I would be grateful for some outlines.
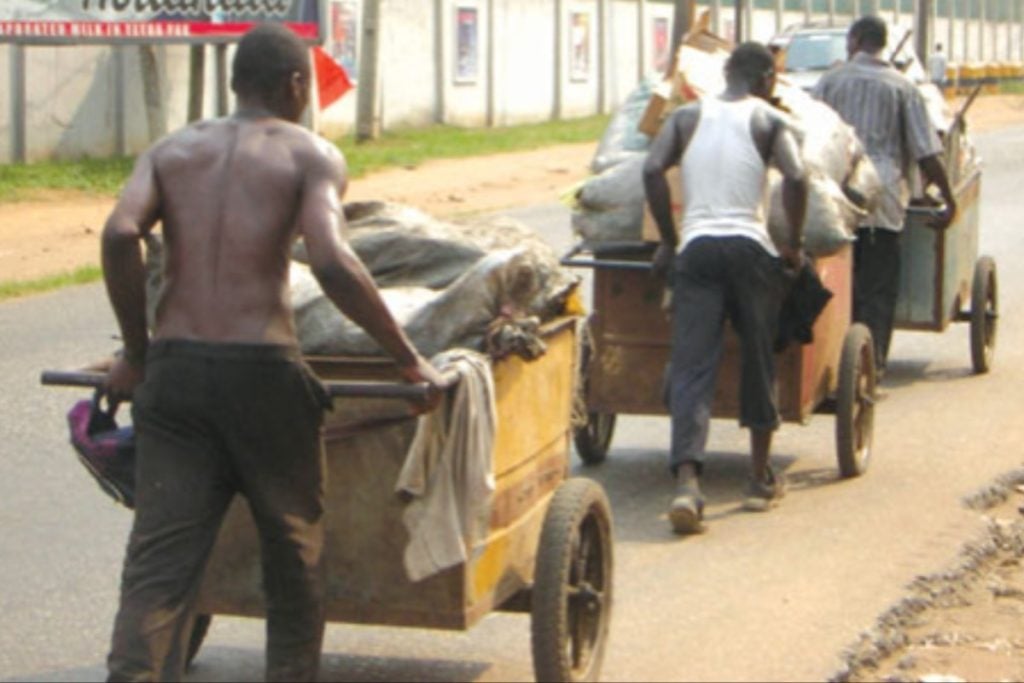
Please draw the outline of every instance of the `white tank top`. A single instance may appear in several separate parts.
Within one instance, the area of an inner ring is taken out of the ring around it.
[[[757,98],[751,97],[736,101],[724,101],[714,96],[702,100],[698,124],[681,160],[681,180],[684,211],[682,221],[681,250],[692,240],[702,236],[721,237],[741,236],[755,240],[774,256],[779,255],[767,231],[764,210],[767,170],[762,157],[755,146],[750,132],[752,114],[759,106],[768,106]]]

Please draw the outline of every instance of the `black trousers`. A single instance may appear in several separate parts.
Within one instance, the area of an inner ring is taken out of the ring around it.
[[[699,470],[703,467],[717,373],[721,353],[725,319],[729,319],[741,340],[740,425],[759,430],[774,430],[780,425],[774,386],[775,375],[774,350],[780,308],[790,280],[785,273],[781,260],[768,253],[760,244],[746,237],[703,237],[691,241],[676,258],[673,271],[672,348],[668,382],[668,393],[671,422],[670,466],[674,471],[683,462],[693,462]]]
[[[859,228],[854,248],[853,320],[864,324],[870,329],[874,342],[877,368],[881,371],[885,369],[892,336],[894,316],[900,280],[901,233],[881,228]]]
[[[317,676],[324,627],[323,586],[321,563],[323,540],[324,460],[320,430],[324,410],[329,404],[324,390],[292,348],[262,345],[216,344],[174,340],[154,342],[147,357],[146,379],[134,396],[133,411],[137,447],[136,510],[123,571],[120,602],[108,662],[110,681],[181,680],[196,598],[206,562],[230,502],[237,492],[246,497],[259,532],[267,613],[266,675],[268,680],[311,681]]]

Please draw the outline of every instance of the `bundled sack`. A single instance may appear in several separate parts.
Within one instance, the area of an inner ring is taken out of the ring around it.
[[[639,232],[643,216],[643,206],[645,201],[642,172],[646,156],[645,152],[632,152],[619,163],[584,181],[576,192],[572,206],[571,222],[574,232],[585,241],[590,243],[624,241],[632,241],[640,238]]]
[[[853,240],[857,225],[876,206],[881,194],[881,185],[876,171],[854,131],[834,110],[780,76],[775,90],[776,106],[786,114],[801,146],[801,154],[807,169],[809,185],[808,209],[803,229],[805,248],[810,256],[828,256]],[[638,241],[643,239],[643,213],[645,200],[642,170],[647,151],[634,153],[629,158],[583,182],[574,197],[572,223],[575,234],[587,243]],[[673,108],[694,100],[719,94],[725,87],[723,71],[729,51],[703,33],[689,38],[692,43],[681,46],[672,97],[667,103]],[[769,231],[777,244],[788,243],[789,228],[781,201],[781,174],[769,171],[767,216]]]
[[[364,202],[344,205],[349,243],[374,277],[386,305],[420,351],[428,356],[457,346],[491,350],[492,344],[500,343],[499,354],[510,348],[534,354],[543,345],[523,336],[535,336],[539,323],[561,315],[580,278],[561,266],[553,249],[528,227],[507,217],[483,218],[456,223],[440,221],[412,207],[388,202]],[[379,355],[384,352],[361,328],[342,315],[324,293],[310,269],[301,239],[294,247],[290,273],[290,294],[300,346],[304,353],[336,355]],[[158,234],[147,237],[147,313],[151,329],[163,279],[163,246]]]
[[[489,252],[456,281],[442,290],[412,287],[382,289],[381,293],[389,309],[419,351],[428,357],[455,347],[482,349],[491,324],[502,317],[527,319],[536,316],[555,301],[550,299],[538,310],[538,299],[547,297],[536,254],[528,248]],[[296,323],[301,347],[307,354],[372,356],[384,354],[376,342],[359,327],[345,317],[319,290],[319,286],[308,267],[293,263],[291,280]],[[569,289],[559,293],[550,293],[555,298],[568,297]]]
[[[799,142],[808,182],[807,209],[803,229],[805,251],[813,257],[832,254],[854,240],[857,226],[876,206],[881,193],[881,183],[873,164],[864,152],[863,147],[855,132],[831,107],[813,98],[800,88],[780,78],[775,91],[778,107],[786,113]],[[768,218],[769,233],[776,244],[788,244],[790,230],[782,202],[782,175],[773,169],[769,174],[770,196]]]
[[[642,118],[654,91],[655,81],[646,78],[630,93],[614,115],[602,136],[590,166],[592,173],[599,174],[628,159],[637,152],[645,153],[651,138],[639,129]]]

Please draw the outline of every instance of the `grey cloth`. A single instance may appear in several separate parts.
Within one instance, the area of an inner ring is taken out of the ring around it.
[[[670,467],[674,470],[683,462],[693,462],[700,470],[704,462],[718,367],[722,351],[724,324],[727,318],[741,339],[740,425],[759,430],[775,430],[779,423],[774,386],[775,372],[773,351],[780,309],[789,281],[780,259],[771,255],[755,241],[744,237],[702,237],[694,240],[675,257],[672,286],[672,346],[667,392],[671,417]]]
[[[409,499],[402,519],[410,538],[402,558],[410,581],[419,581],[447,568],[467,561],[473,549],[486,540],[495,488],[493,461],[494,440],[497,426],[497,410],[490,364],[486,356],[468,349],[451,349],[433,358],[432,362],[440,371],[455,371],[460,379],[441,407],[419,418],[417,429],[396,485],[396,491]]]
[[[942,151],[942,144],[929,116],[926,103],[917,85],[889,63],[863,53],[859,53],[848,62],[833,69],[821,78],[813,91],[815,96],[831,106],[855,129],[882,182],[882,197],[876,210],[861,223],[898,231],[902,229],[909,192],[907,179],[913,163]]]

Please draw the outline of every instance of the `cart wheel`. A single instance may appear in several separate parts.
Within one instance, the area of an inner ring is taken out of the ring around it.
[[[836,406],[836,440],[840,475],[845,478],[859,476],[866,471],[870,457],[872,444],[876,378],[874,347],[869,329],[861,323],[853,323],[845,336],[840,362]]]
[[[574,478],[566,481],[558,488],[546,513],[538,550],[532,595],[531,636],[535,676],[538,681],[597,681],[602,664],[612,602],[612,549],[610,505],[602,488],[590,479]]]
[[[616,417],[615,413],[604,413],[588,412],[586,423],[574,430],[573,438],[577,453],[585,465],[596,465],[605,461],[610,447],[615,425]],[[590,329],[591,322],[589,319],[581,337],[582,341],[581,356],[579,367],[579,380],[585,399],[589,392],[589,375],[594,352],[592,336]]]
[[[974,270],[972,286],[970,320],[970,341],[972,364],[975,373],[980,374],[988,372],[991,366],[996,338],[998,311],[998,294],[995,261],[990,257],[984,256],[978,259]]]
[[[194,619],[190,636],[186,657],[186,669],[190,668],[202,645],[206,636],[212,620],[212,616],[208,614],[197,614]]]
[[[574,442],[578,455],[585,465],[596,465],[605,461],[614,432],[616,417],[615,413],[588,413],[586,424],[574,430]]]

